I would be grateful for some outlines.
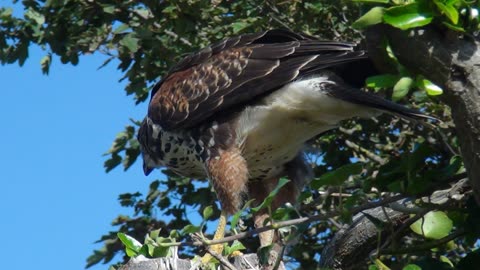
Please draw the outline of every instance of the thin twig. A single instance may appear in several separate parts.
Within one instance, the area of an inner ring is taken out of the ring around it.
[[[168,243],[163,245],[170,246],[202,246],[219,244],[241,239],[256,235],[263,232],[267,231],[281,228],[285,227],[318,221],[325,220],[332,217],[338,216],[342,214],[342,210],[335,210],[325,214],[319,214],[307,217],[303,217],[279,222],[262,227],[252,230],[244,232],[239,233],[235,235],[225,237],[221,239],[204,241],[205,240],[200,240],[180,242]],[[382,201],[370,202],[363,205],[351,208],[350,212],[354,215],[358,213],[367,209],[378,207],[404,198],[404,195],[396,195],[391,197],[386,198]]]
[[[208,253],[213,257],[215,258],[223,265],[228,269],[231,270],[238,270],[235,266],[230,263],[226,258],[217,253],[212,250],[210,249],[212,248],[207,248],[207,253]]]
[[[364,154],[369,158],[378,163],[382,165],[387,163],[387,159],[381,158],[381,157],[366,149],[358,145],[351,141],[347,140],[345,140],[345,144],[349,147],[356,151],[360,152]]]

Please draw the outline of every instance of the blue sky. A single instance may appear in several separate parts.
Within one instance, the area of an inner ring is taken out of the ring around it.
[[[141,119],[146,111],[146,104],[135,106],[132,97],[126,96],[123,83],[117,82],[121,75],[113,62],[105,68],[97,70],[105,59],[102,55],[82,56],[78,66],[63,65],[55,58],[48,76],[42,75],[39,62],[46,53],[38,48],[31,48],[29,58],[22,68],[17,64],[0,66],[1,93],[0,104],[0,119],[2,126],[0,134],[0,179],[1,183],[0,210],[1,216],[0,229],[1,235],[0,251],[3,269],[15,270],[32,269],[69,270],[84,269],[86,259],[98,245],[92,243],[111,229],[110,222],[120,213],[131,214],[130,210],[119,206],[117,196],[121,193],[138,191],[145,193],[148,189],[148,185],[158,174],[153,174],[148,178],[144,176],[139,161],[127,173],[119,168],[106,174],[102,165],[105,159],[102,155],[110,146],[116,134],[129,124],[129,118]],[[90,269],[107,269],[108,265],[99,265]]]

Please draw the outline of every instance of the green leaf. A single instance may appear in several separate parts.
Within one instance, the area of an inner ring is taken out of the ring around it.
[[[49,68],[51,63],[51,54],[48,54],[42,58],[40,62],[42,73],[48,75],[49,72]]]
[[[408,77],[402,77],[395,85],[393,88],[392,100],[397,101],[401,99],[406,96],[414,84],[414,80],[412,78]]]
[[[142,247],[142,244],[132,237],[120,232],[118,232],[117,235],[121,242],[125,245],[126,249],[125,250],[127,254],[127,256],[132,257],[138,255],[139,252]]]
[[[383,15],[384,17],[385,8],[381,7],[374,7],[361,17],[355,21],[352,25],[353,28],[360,29],[364,29],[370,26],[383,22]]]
[[[257,254],[260,264],[261,265],[267,265],[270,257],[270,253],[273,247],[273,245],[266,245],[268,246],[263,246],[258,249]]]
[[[456,8],[451,4],[447,4],[442,1],[438,0],[433,0],[433,1],[439,10],[448,17],[453,24],[457,24],[459,19],[459,14]]]
[[[264,200],[260,205],[254,208],[251,208],[251,209],[254,213],[257,212],[262,209],[271,205],[271,203],[276,195],[279,191],[285,184],[289,182],[289,180],[285,178],[280,178],[280,179],[277,185]]]
[[[45,19],[44,15],[30,8],[25,12],[25,17],[30,19],[34,21],[38,24],[41,25],[45,23]]]
[[[353,164],[348,164],[340,167],[333,171],[324,174],[318,178],[314,180],[311,185],[313,189],[317,189],[323,186],[329,185],[338,186],[342,184],[352,175],[356,175],[361,173],[363,166],[361,163],[351,163]]]
[[[414,232],[427,238],[434,239],[440,239],[448,236],[453,227],[453,223],[451,219],[447,216],[445,212],[439,211],[430,211],[422,218],[413,223],[410,227]]]
[[[417,265],[413,264],[410,264],[406,265],[406,266],[401,269],[403,270],[422,270],[422,268]]]
[[[422,76],[418,76],[416,83],[419,88],[425,91],[428,95],[433,96],[439,95],[443,94],[443,89],[432,82],[426,79]]]
[[[13,9],[9,7],[7,8],[2,8],[4,7],[0,8],[0,18],[5,19],[9,17],[11,17],[12,13],[13,13]]]
[[[236,228],[237,225],[239,220],[240,220],[241,214],[246,210],[244,209],[250,208],[250,206],[254,201],[254,199],[250,199],[252,200],[247,201],[244,205],[242,209],[236,212],[232,217],[230,223],[230,227],[232,230]]]
[[[125,35],[119,43],[124,46],[127,47],[130,52],[136,52],[139,48],[139,44],[138,46],[139,39],[134,37],[132,33]]]
[[[441,261],[448,264],[449,266],[450,264],[450,267],[454,268],[454,266],[451,260],[447,258],[448,257],[442,255],[442,256],[439,257],[440,261]]]
[[[250,25],[246,22],[242,21],[238,21],[231,24],[231,25],[233,32],[233,34],[237,34],[238,33],[249,26]]]
[[[382,74],[384,75],[379,75],[368,77],[366,80],[366,86],[377,91],[381,89],[386,89],[394,87],[400,78],[400,76],[399,75],[387,74]]]
[[[156,229],[158,230],[154,230],[149,233],[149,237],[152,239],[155,239],[159,237],[159,232],[160,234],[161,229]]]
[[[212,216],[213,212],[213,207],[211,206],[207,206],[203,211],[203,219],[206,220],[207,220]]]
[[[114,30],[113,31],[114,34],[118,34],[122,33],[130,28],[131,27],[127,24],[122,24],[120,25]]]
[[[432,21],[434,16],[433,12],[424,6],[418,3],[412,3],[407,5],[391,7],[387,9],[383,17],[383,21],[397,28],[404,30],[417,27],[423,26],[428,24]]]
[[[113,5],[103,5],[103,11],[106,13],[110,14],[114,14],[115,12],[115,6]]]
[[[377,258],[377,259],[374,260],[375,265],[376,265],[379,270],[390,270],[390,268],[384,264],[381,260]]]
[[[199,232],[201,228],[199,226],[195,226],[191,224],[190,224],[188,225],[187,225],[182,229],[181,234],[185,235],[194,233]]]
[[[245,250],[246,248],[242,243],[235,239],[231,246],[226,246],[225,249],[225,254],[228,255],[232,254],[233,252],[241,250]]]

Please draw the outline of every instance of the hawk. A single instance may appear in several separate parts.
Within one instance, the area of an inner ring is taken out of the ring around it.
[[[367,118],[385,112],[408,118],[430,118],[423,114],[370,93],[364,92],[351,85],[340,75],[345,68],[368,57],[365,51],[357,49],[355,44],[335,41],[322,41],[312,37],[283,30],[271,30],[263,32],[232,37],[211,45],[184,58],[153,88],[147,114],[139,130],[138,139],[141,145],[145,174],[149,174],[154,168],[165,167],[182,176],[198,179],[209,178],[220,202],[222,211],[215,239],[222,238],[227,216],[239,210],[245,198],[255,199],[255,203],[261,203],[277,184],[280,177],[287,177],[291,181],[280,190],[273,202],[273,208],[289,202],[293,204],[310,175],[310,167],[306,162],[302,151],[309,140],[326,131],[336,128],[340,121],[355,117]],[[254,222],[256,226],[263,226],[268,213],[262,212],[255,215]],[[273,240],[274,234],[260,234],[261,245],[269,245]],[[351,71],[343,74],[347,77],[354,77]]]

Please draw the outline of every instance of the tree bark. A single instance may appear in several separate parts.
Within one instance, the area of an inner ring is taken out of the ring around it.
[[[159,258],[149,259],[143,256],[139,256],[134,258],[133,258],[126,264],[120,267],[119,270],[200,270],[201,268],[192,261],[187,259],[181,259],[177,257],[163,258]],[[256,254],[244,254],[244,255],[235,257],[233,264],[235,268],[239,270],[243,270],[262,269],[259,263],[258,258]]]
[[[358,269],[359,262],[366,260],[372,251],[384,244],[391,235],[404,225],[404,221],[409,218],[411,212],[406,210],[410,209],[415,210],[413,203],[407,199],[402,199],[388,206],[369,209],[354,216],[352,224],[347,226],[336,233],[333,239],[324,248],[321,256],[320,267],[338,270]],[[431,196],[421,198],[426,203],[441,205],[453,200],[457,201],[466,199],[465,194],[472,190],[467,186],[467,180],[464,174],[460,174],[458,178],[451,180],[458,180],[449,189],[435,191]],[[382,230],[379,238],[379,230],[373,222],[362,213],[366,213],[388,224],[388,228]],[[423,210],[416,208],[417,213]]]
[[[427,78],[444,89],[444,93],[441,97],[442,101],[451,108],[463,159],[469,180],[473,188],[477,203],[480,205],[480,61],[479,42],[472,37],[460,37],[458,34],[439,30],[433,27],[419,28],[408,31],[404,31],[385,25],[378,25],[366,31],[366,40],[369,53],[376,65],[381,71],[392,72],[392,68],[386,61],[387,57],[380,44],[386,38],[399,61],[410,70]]]

